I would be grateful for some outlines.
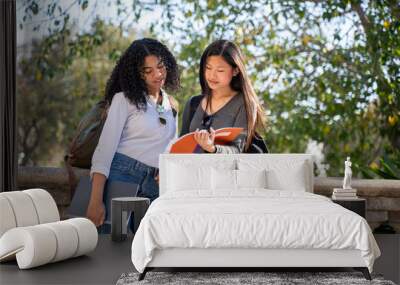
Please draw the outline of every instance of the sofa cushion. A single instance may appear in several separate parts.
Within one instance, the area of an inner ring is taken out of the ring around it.
[[[15,227],[28,226],[44,223],[59,221],[60,219],[58,210],[55,202],[51,195],[46,191],[42,189],[28,189],[30,190],[4,192],[0,193],[0,217],[4,218],[4,222],[0,222],[0,237],[8,230]]]
[[[98,236],[96,227],[91,221],[85,218],[79,218],[62,221],[59,221],[59,213],[55,202],[51,195],[46,191],[42,189],[28,189],[30,190],[5,192],[0,193],[0,262],[16,259],[20,269],[26,269],[42,265],[50,262],[54,262],[84,254],[91,251],[96,247]]]
[[[0,195],[0,221],[1,219],[0,226],[0,237],[6,232],[11,229],[17,227],[16,220],[13,211],[12,207],[8,199],[5,198],[5,196]]]
[[[17,227],[25,226],[29,226],[38,224],[39,222],[38,216],[33,202],[29,195],[28,195],[22,191],[12,191],[0,193],[2,197],[6,198],[10,204],[13,212]]]
[[[38,216],[38,223],[41,224],[46,223],[55,222],[60,220],[59,212],[56,204],[53,198],[50,193],[43,189],[35,188],[37,189],[30,189],[22,191],[23,193],[28,194],[32,201],[35,207],[36,212]]]
[[[62,260],[82,255],[94,250],[98,241],[98,236],[96,227],[90,220],[83,218],[76,218],[47,224],[42,224],[25,227],[19,227],[8,230],[0,239],[0,261],[13,259],[15,256],[20,269],[27,269]]]

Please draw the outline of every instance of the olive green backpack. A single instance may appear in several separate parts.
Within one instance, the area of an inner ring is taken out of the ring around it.
[[[99,140],[107,115],[108,109],[110,104],[106,101],[102,100],[95,105],[81,120],[77,128],[76,133],[72,140],[67,153],[64,158],[65,161],[69,166],[89,169],[91,166],[91,160],[94,152]]]
[[[107,113],[110,105],[108,101],[102,100],[95,105],[82,119],[79,123],[75,134],[64,158],[66,168],[68,175],[71,197],[72,199],[78,181],[72,168],[74,167],[90,169],[92,157],[99,140],[103,127],[107,117]]]

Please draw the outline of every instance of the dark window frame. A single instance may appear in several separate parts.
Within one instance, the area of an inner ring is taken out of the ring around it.
[[[13,191],[17,190],[17,151],[16,136],[17,132],[16,111],[16,0],[4,0],[0,2],[0,93],[0,149],[0,192],[7,191]]]

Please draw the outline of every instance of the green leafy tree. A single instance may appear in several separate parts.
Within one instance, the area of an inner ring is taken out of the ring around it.
[[[243,49],[247,57],[247,65],[260,96],[267,108],[270,122],[265,136],[272,152],[304,152],[309,139],[323,142],[326,159],[330,166],[329,175],[342,175],[342,161],[348,155],[360,165],[368,165],[377,159],[385,151],[391,153],[400,147],[400,68],[400,20],[400,7],[397,1],[296,1],[292,0],[280,1],[187,1],[167,1],[159,3],[164,9],[162,20],[155,24],[154,30],[170,31],[166,37],[179,44],[180,59],[187,68],[185,79],[192,83],[198,69],[199,58],[206,45],[219,37],[232,39]],[[137,1],[134,7],[138,10],[155,8],[146,1]],[[190,90],[184,89],[184,99],[194,94]]]
[[[158,1],[154,2],[131,0],[135,24],[145,11],[162,11],[161,18],[153,21],[151,30],[158,39],[169,43],[177,56],[182,67],[182,89],[178,95],[181,105],[190,97],[200,92],[198,81],[198,66],[201,53],[210,42],[219,38],[227,38],[235,41],[245,53],[248,69],[260,97],[265,104],[270,126],[264,135],[272,152],[304,152],[310,139],[323,143],[327,162],[330,166],[328,175],[339,175],[343,172],[342,161],[347,156],[351,156],[356,165],[365,166],[378,161],[383,154],[393,158],[394,151],[400,149],[400,7],[398,1],[392,0],[308,0],[220,1],[206,0]],[[70,29],[69,12],[70,6],[62,8],[59,0],[49,0],[51,9],[46,10],[33,4],[39,1],[26,1],[27,19],[43,11],[47,12],[49,29],[48,45],[64,37],[62,31]],[[75,58],[89,51],[96,45],[94,35],[88,35],[87,41],[94,41],[85,46],[80,41],[68,54],[61,67],[68,67]],[[70,2],[84,9],[98,0],[84,1],[79,0]],[[44,55],[37,61],[39,70],[46,66],[46,49]],[[119,13],[124,10],[124,4],[117,0]],[[63,20],[56,24],[56,19]]]
[[[56,41],[52,41],[50,47],[47,38],[39,42],[35,42],[29,55],[19,60],[19,73],[17,74],[18,144],[21,165],[61,165],[66,150],[81,118],[94,104],[104,96],[105,85],[117,59],[134,38],[135,31],[131,30],[125,37],[121,33],[119,27],[104,24],[100,19],[93,23],[92,30],[74,37],[59,34]]]

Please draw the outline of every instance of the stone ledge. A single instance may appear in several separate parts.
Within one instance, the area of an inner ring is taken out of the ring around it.
[[[381,223],[376,220],[381,220],[386,214],[373,213],[369,211],[390,211],[388,219],[398,232],[400,232],[400,216],[400,180],[366,179],[353,179],[352,186],[358,190],[358,195],[367,199],[367,210],[371,213],[367,214],[367,220],[373,229]],[[42,167],[19,167],[17,180],[18,184],[18,189],[22,190],[32,188],[42,188],[47,190],[54,198],[59,208],[61,216],[65,218],[64,213],[71,200],[68,174],[66,168]],[[342,184],[342,178],[330,177],[324,178],[316,177],[314,180],[314,193],[330,197],[332,193],[332,188],[340,188]],[[77,178],[89,175],[89,169],[72,168]]]
[[[359,196],[366,197],[381,197],[396,198],[400,198],[400,180],[373,179],[352,179],[352,187],[356,189]],[[319,194],[326,196],[331,196],[333,188],[341,188],[342,184],[343,178],[335,177],[325,177],[327,178],[316,177],[314,180],[314,193]]]
[[[70,189],[68,174],[66,168],[44,167],[33,167],[18,167],[17,185],[19,190],[23,190],[33,188],[42,188],[48,191],[52,196],[56,202],[58,206],[68,206],[71,200]],[[89,175],[89,170],[85,169],[73,168],[75,174],[77,178],[87,175]]]
[[[48,186],[51,188],[58,188],[69,189],[69,182],[67,172],[65,168],[45,167],[18,167],[18,183],[19,189],[23,189],[29,186],[32,188],[32,185],[41,185]],[[353,179],[352,186],[357,189],[359,195],[363,197],[377,197],[400,198],[400,180],[370,179]],[[342,187],[342,178],[338,177],[316,177],[314,180],[314,193],[329,196],[332,194],[333,188],[338,188]],[[78,178],[84,176],[89,175],[89,169],[73,168],[75,174]]]
[[[368,222],[384,222],[388,220],[388,211],[377,211],[367,210],[366,213],[366,220],[368,220]]]
[[[35,184],[39,185],[44,183],[48,185],[54,186],[55,185],[68,187],[69,182],[68,175],[66,168],[46,167],[39,167],[27,166],[25,167],[19,167],[17,181],[18,179],[18,186],[23,185],[30,185]],[[89,169],[73,168],[75,175],[78,177],[89,175]]]
[[[400,223],[400,211],[390,211],[389,214],[389,221],[392,222]]]
[[[377,210],[396,211],[400,211],[400,198],[396,198],[378,197],[372,197],[367,199],[367,201],[366,206],[367,210]]]

